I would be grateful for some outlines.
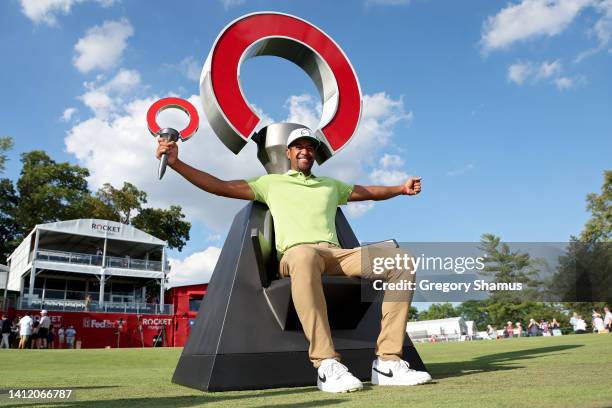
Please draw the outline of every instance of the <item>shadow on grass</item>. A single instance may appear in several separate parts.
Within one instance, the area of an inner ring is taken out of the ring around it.
[[[573,345],[563,345],[529,349],[485,355],[466,361],[447,363],[434,363],[426,364],[427,368],[434,379],[439,379],[488,372],[519,369],[525,367],[516,365],[517,362],[540,357],[546,354],[582,347],[584,345],[578,344]]]
[[[18,407],[29,407],[40,406],[42,402],[48,406],[74,408],[81,407],[144,407],[148,408],[157,407],[164,407],[183,408],[224,402],[229,403],[234,400],[262,397],[288,396],[294,394],[302,394],[314,392],[320,392],[314,387],[305,388],[266,390],[236,393],[237,392],[226,392],[204,393],[198,396],[159,397],[135,398],[109,399],[94,401],[49,401],[34,403],[19,404]],[[309,401],[283,404],[272,404],[276,407],[310,407],[331,405],[346,402],[346,399],[332,398],[327,399],[313,399]],[[262,408],[271,405],[269,404],[261,405]]]

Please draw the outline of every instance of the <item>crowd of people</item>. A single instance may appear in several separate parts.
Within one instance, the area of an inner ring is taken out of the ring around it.
[[[68,326],[67,328],[62,325],[58,326],[53,325],[46,310],[42,310],[38,316],[32,316],[28,311],[24,315],[13,320],[5,315],[1,318],[1,332],[2,336],[0,348],[37,349],[46,349],[65,348],[72,349],[75,347],[76,331],[72,325]]]
[[[550,321],[543,319],[537,322],[535,318],[531,318],[526,328],[519,322],[514,323],[509,320],[504,327],[501,336],[497,329],[490,325],[487,326],[486,333],[489,339],[521,337],[550,336],[557,336],[562,335],[561,324],[554,318]],[[608,333],[612,332],[612,313],[606,305],[601,313],[595,310],[592,311],[592,318],[590,323],[591,331],[597,333]],[[583,317],[576,312],[573,312],[572,316],[569,320],[573,333],[578,334],[588,333],[589,326]]]

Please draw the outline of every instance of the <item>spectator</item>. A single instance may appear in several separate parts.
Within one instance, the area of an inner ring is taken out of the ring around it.
[[[497,332],[491,325],[487,325],[487,329],[486,332],[490,340],[491,339],[497,339]]]
[[[514,337],[514,329],[513,325],[511,321],[508,321],[504,329],[504,337],[506,338],[510,338]]]
[[[69,349],[73,349],[74,347],[75,338],[76,334],[76,331],[72,325],[70,325],[68,329],[65,332],[67,347]]]
[[[96,251],[95,264],[98,265],[102,265],[103,252],[101,248],[98,247]]]
[[[576,331],[576,327],[578,319],[578,315],[577,312],[573,312],[573,314],[571,318],[569,320],[570,325],[571,325],[574,332]]]
[[[551,334],[549,330],[549,325],[547,321],[545,320],[541,320],[540,327],[541,331],[543,336],[550,336]]]
[[[550,327],[551,327],[551,331],[553,336],[561,336],[562,334],[562,333],[560,329],[560,325],[556,319],[554,317],[553,320]]]
[[[522,337],[523,331],[522,325],[521,322],[516,322],[516,328],[515,332],[518,338]]]
[[[561,328],[560,327],[560,325],[556,319],[557,318],[553,318],[552,322],[551,323],[551,328],[552,330],[557,329]]]
[[[602,319],[600,314],[597,314],[593,319],[593,330],[594,332],[603,333],[606,331],[603,319]]]
[[[90,310],[90,306],[92,301],[92,296],[88,294],[85,298],[85,311],[89,311]]]
[[[582,334],[586,333],[586,328],[587,330],[586,323],[580,314],[577,317],[577,320],[574,332],[577,334]]]
[[[38,348],[39,344],[38,343],[38,334],[40,322],[38,317],[35,317],[32,324],[32,332],[30,340],[30,347],[31,349]]]
[[[527,337],[534,337],[538,335],[539,329],[538,325],[534,319],[532,318],[531,318],[527,329],[528,331]]]
[[[10,343],[10,347],[12,347],[17,348],[18,344],[19,336],[19,329],[18,324],[15,320],[14,322],[13,320],[11,328]]]
[[[26,315],[19,320],[19,328],[20,340],[18,348],[21,349],[25,349],[28,344],[27,344],[30,340],[32,333],[33,320],[29,314],[29,312],[26,312]]]
[[[47,338],[51,324],[51,321],[47,314],[47,310],[41,310],[41,317],[38,330],[38,348],[47,348]]]
[[[10,343],[9,339],[11,333],[12,319],[8,319],[6,315],[2,315],[1,326],[1,331],[2,339],[0,343],[0,348],[10,348]]]
[[[609,306],[605,306],[604,309],[604,324],[607,330],[609,330],[611,333],[612,331],[612,313],[610,310]]]
[[[56,348],[55,347],[55,330],[53,325],[50,326],[47,338],[47,348],[52,349]]]
[[[59,329],[57,334],[58,336],[58,345],[60,349],[63,349],[64,348],[65,338],[65,329],[63,325],[61,325]]]

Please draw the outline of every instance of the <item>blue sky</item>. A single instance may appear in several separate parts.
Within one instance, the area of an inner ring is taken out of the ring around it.
[[[348,208],[354,230],[363,242],[394,237],[400,241],[477,241],[482,233],[493,232],[508,241],[566,241],[571,234],[578,234],[586,221],[585,195],[601,188],[603,170],[611,166],[612,144],[612,2],[608,0],[535,0],[459,2],[418,0],[314,1],[180,1],[174,2],[58,0],[44,2],[11,0],[0,3],[0,82],[4,101],[0,110],[2,133],[16,139],[5,175],[16,180],[20,169],[19,154],[34,149],[46,149],[54,159],[82,165],[91,169],[90,188],[95,189],[107,181],[118,187],[128,180],[148,192],[151,206],[182,205],[193,224],[191,241],[182,253],[172,252],[176,283],[205,279],[211,271],[234,213],[244,204],[206,196],[170,172],[161,183],[155,180],[154,140],[147,133],[143,112],[158,98],[174,95],[188,99],[200,108],[198,76],[217,34],[232,20],[250,12],[268,10],[284,12],[304,18],[327,32],[345,50],[359,78],[364,100],[364,112],[359,132],[348,147],[315,171],[359,184],[396,183],[410,175],[423,176],[423,194]],[[242,85],[248,100],[274,122],[297,120],[314,127],[318,120],[318,95],[309,78],[293,64],[269,56],[249,60],[242,66]],[[213,135],[203,115],[199,133],[180,149],[185,160],[222,178],[244,178],[264,173],[251,146],[235,157]],[[166,111],[159,121],[180,127],[182,116]]]

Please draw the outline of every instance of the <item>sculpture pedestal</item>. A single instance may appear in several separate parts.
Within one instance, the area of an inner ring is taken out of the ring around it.
[[[261,257],[257,253],[250,234],[255,229],[272,239],[271,222],[267,207],[261,203],[253,202],[247,205],[236,215],[216,266],[197,318],[179,361],[172,382],[205,391],[241,390],[316,385],[316,373],[308,358],[308,343],[300,327],[283,326],[262,284]],[[380,326],[380,303],[371,303],[367,309],[346,307],[346,313],[360,313],[363,317],[356,316],[354,328],[333,329],[337,324],[330,320],[334,345],[342,357],[342,361],[356,377],[364,381],[370,381],[371,363],[375,357],[375,348]],[[338,210],[336,226],[341,246],[347,248],[360,245],[342,213]],[[404,357],[415,370],[426,370],[423,363],[407,335],[404,346]],[[354,295],[347,289],[341,291],[348,296],[357,296],[354,302],[360,302],[360,294]],[[277,291],[276,296],[290,296],[290,292]],[[334,300],[328,298],[328,308],[333,309]],[[293,303],[285,301],[289,308]],[[287,314],[295,313],[288,309]]]

